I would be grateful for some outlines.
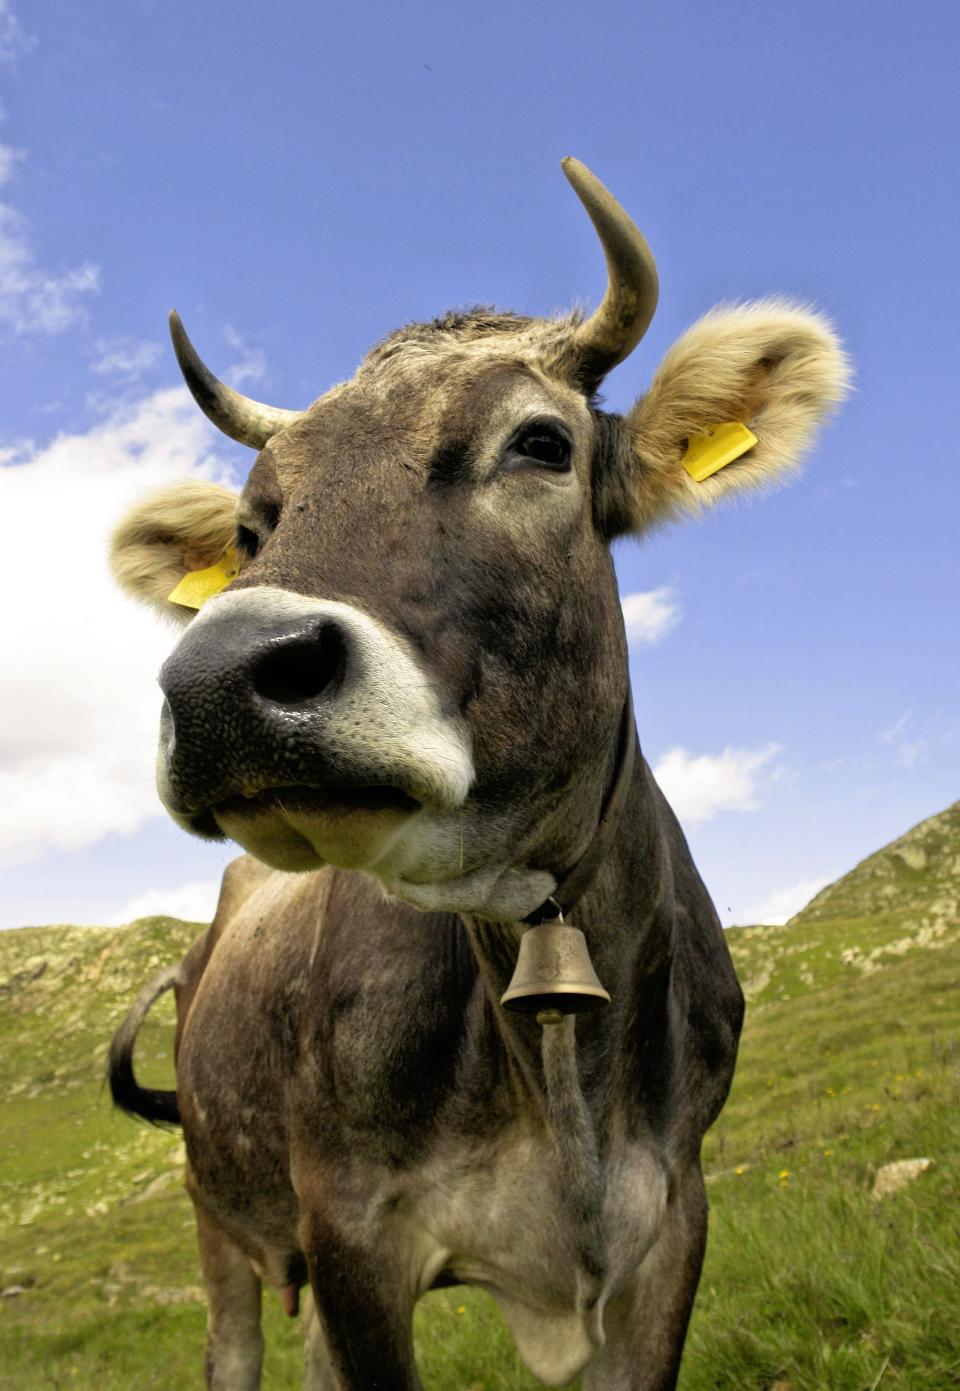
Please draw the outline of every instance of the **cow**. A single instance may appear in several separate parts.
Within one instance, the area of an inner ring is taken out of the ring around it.
[[[177,359],[198,405],[223,432],[258,452],[240,497],[207,481],[184,482],[138,503],[113,536],[113,570],[127,592],[187,624],[162,673],[159,796],[177,824],[199,837],[235,840],[248,854],[227,868],[214,922],[180,966],[149,986],[112,1047],[114,1097],[134,1113],[182,1122],[208,1298],[207,1385],[249,1391],[260,1385],[260,1281],[276,1286],[290,1312],[304,1284],[312,1293],[304,1383],[314,1391],[417,1391],[411,1312],[423,1292],[444,1284],[477,1284],[496,1299],[527,1368],[547,1386],[581,1376],[584,1391],[666,1391],[674,1386],[705,1247],[707,1211],[699,1150],[729,1090],[744,1006],[722,930],[678,824],[638,748],[611,542],[787,476],[847,387],[848,360],[824,317],[779,298],[713,309],[671,347],[646,392],[624,416],[603,410],[598,387],[643,337],[657,303],[657,269],[643,236],[605,187],[576,159],[562,166],[602,241],[609,283],[598,309],[546,320],[480,307],[403,327],[372,348],[354,375],[301,411],[266,406],[229,389],[204,366],[176,315],[170,316]],[[131,1064],[135,1030],[152,998],[173,983],[179,994],[176,1095],[139,1088]],[[179,603],[188,576],[204,593]]]

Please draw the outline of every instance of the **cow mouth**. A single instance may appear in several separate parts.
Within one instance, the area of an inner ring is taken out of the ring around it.
[[[355,786],[324,786],[294,785],[260,789],[253,792],[229,796],[190,816],[190,830],[206,839],[223,840],[225,836],[220,817],[250,819],[267,816],[318,818],[326,822],[335,822],[354,815],[391,813],[408,817],[421,809],[421,802],[401,789],[389,785]]]

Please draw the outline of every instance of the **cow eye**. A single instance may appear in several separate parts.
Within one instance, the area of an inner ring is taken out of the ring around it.
[[[569,471],[571,450],[569,441],[565,434],[553,426],[539,424],[525,428],[511,444],[510,453],[520,459],[540,467],[557,472]]]
[[[236,538],[237,548],[245,558],[250,559],[255,557],[260,547],[260,540],[256,533],[244,525],[238,525]]]

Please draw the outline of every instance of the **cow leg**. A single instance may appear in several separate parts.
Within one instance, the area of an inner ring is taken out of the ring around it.
[[[423,1391],[414,1360],[412,1322],[415,1294],[404,1277],[408,1265],[382,1233],[375,1242],[360,1245],[335,1224],[316,1216],[302,1224],[313,1298],[334,1371],[336,1391]]]
[[[261,1330],[261,1283],[248,1258],[206,1211],[201,1202],[194,1198],[201,1263],[207,1292],[208,1310],[204,1366],[208,1391],[260,1391],[263,1341]]]
[[[305,1346],[303,1391],[337,1391],[337,1386],[322,1325],[317,1315],[312,1291],[308,1289],[304,1294],[302,1321]]]
[[[701,1173],[697,1171],[687,1177],[684,1188],[668,1209],[658,1241],[626,1287],[608,1304],[603,1314],[606,1341],[581,1378],[583,1391],[675,1391],[687,1327],[702,1265],[706,1238],[706,1199]]]

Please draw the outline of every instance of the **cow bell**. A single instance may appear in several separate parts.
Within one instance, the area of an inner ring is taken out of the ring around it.
[[[561,917],[528,928],[521,938],[517,962],[510,984],[501,999],[501,1004],[510,1011],[537,1015],[540,1024],[557,1023],[565,1015],[591,1011],[609,1003],[611,998],[601,984],[594,970],[583,933],[578,929],[565,923]]]

